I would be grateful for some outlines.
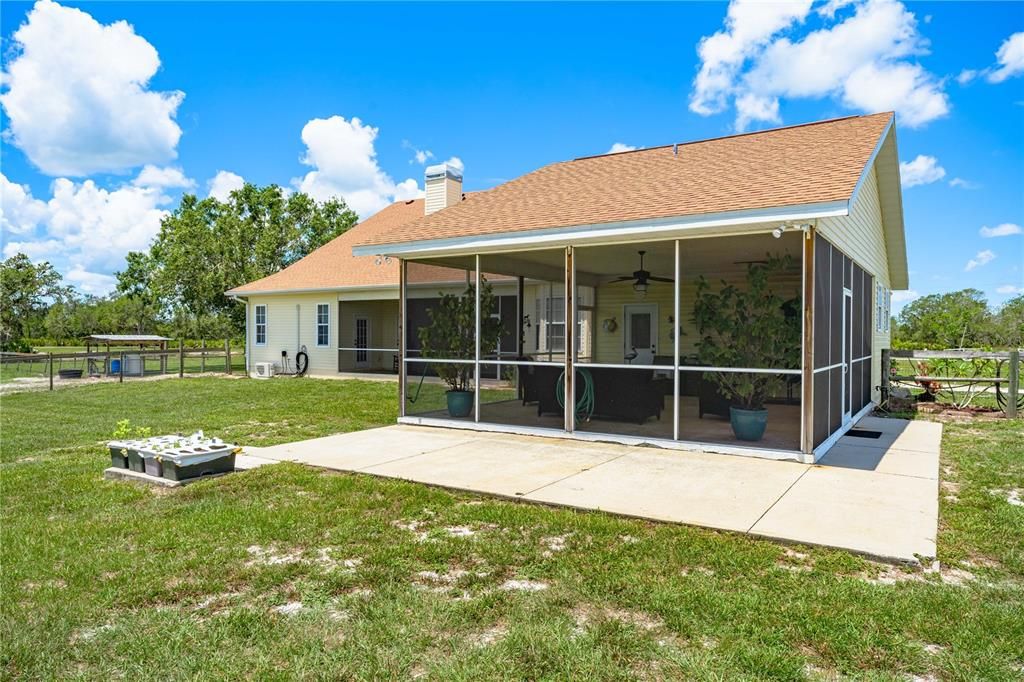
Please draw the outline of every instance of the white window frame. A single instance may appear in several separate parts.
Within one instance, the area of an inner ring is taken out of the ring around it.
[[[268,323],[268,308],[267,304],[254,304],[254,312],[253,316],[254,324],[254,345],[262,347],[267,345]],[[260,313],[260,309],[262,309],[263,322],[259,323]],[[262,327],[263,342],[260,342],[260,328]]]
[[[314,332],[315,346],[321,348],[330,347],[331,335],[331,304],[328,302],[315,303],[314,316],[315,329]],[[320,313],[321,307],[326,307],[327,311],[327,317],[326,322],[320,322]],[[320,335],[321,327],[326,327],[326,341],[320,344]]]
[[[884,284],[876,281],[875,302],[875,314],[876,320],[875,331],[878,333],[886,333],[890,331],[891,323],[891,302],[892,292]]]
[[[874,304],[875,318],[875,330],[878,334],[883,331],[883,311],[884,287],[880,282],[876,282],[875,300]]]
[[[892,291],[887,288],[885,289],[884,310],[885,317],[884,322],[884,331],[889,333],[891,322],[891,305]]]

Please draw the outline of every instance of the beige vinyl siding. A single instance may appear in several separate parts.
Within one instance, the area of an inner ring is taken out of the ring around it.
[[[248,318],[250,328],[247,332],[251,370],[257,362],[274,362],[280,370],[282,361],[281,352],[286,350],[294,372],[295,356],[301,346],[305,345],[309,360],[308,374],[313,375],[337,375],[339,362],[338,347],[343,343],[349,347],[354,339],[351,329],[356,312],[366,314],[370,322],[370,342],[373,347],[398,348],[397,327],[398,302],[394,300],[377,301],[345,302],[339,307],[337,291],[318,294],[252,295],[248,301]],[[321,303],[330,305],[329,342],[327,346],[316,346],[316,306]],[[255,305],[267,305],[267,344],[260,346],[255,345]],[[372,368],[390,369],[392,361],[390,353],[371,353],[370,364]]]
[[[871,167],[848,216],[822,219],[818,223],[817,229],[826,238],[854,260],[887,289],[891,288],[888,259],[879,198],[878,184],[875,168]],[[891,341],[890,331],[878,332],[877,308],[875,304],[876,290],[873,286],[871,300],[873,341],[872,346],[872,400],[877,403],[881,398],[877,389],[881,381],[881,350],[890,347]]]
[[[673,285],[668,283],[652,283],[646,296],[638,297],[628,282],[599,286],[596,292],[596,308],[593,327],[595,354],[595,362],[615,364],[624,362],[624,307],[631,304],[657,304],[658,336],[656,355],[671,357],[674,348],[669,317],[674,316],[673,299]],[[698,274],[684,272],[680,284],[680,317],[674,324],[683,331],[680,337],[680,356],[687,356],[697,353],[698,332],[693,321],[693,311],[696,298]],[[745,280],[745,269],[733,265],[728,271],[722,270],[713,275],[706,275],[713,291],[719,291],[723,280],[727,283],[741,286]],[[777,293],[784,297],[799,296],[800,272],[795,272],[790,276],[782,277],[776,286]],[[618,325],[613,332],[606,331],[603,322],[613,317]]]
[[[326,292],[321,294],[301,294],[250,296],[248,302],[248,317],[250,329],[246,331],[250,353],[249,364],[251,371],[257,362],[273,362],[281,369],[281,351],[287,351],[293,372],[295,365],[295,357],[301,345],[305,345],[309,360],[309,374],[337,373],[336,293]],[[328,347],[316,347],[316,306],[319,302],[331,305],[330,338]],[[255,306],[265,304],[267,308],[267,341],[265,345],[255,346]]]

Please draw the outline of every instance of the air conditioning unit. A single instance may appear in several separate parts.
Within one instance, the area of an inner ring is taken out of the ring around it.
[[[259,379],[268,379],[274,377],[274,363],[270,362],[259,362],[255,364],[255,372],[253,377]]]

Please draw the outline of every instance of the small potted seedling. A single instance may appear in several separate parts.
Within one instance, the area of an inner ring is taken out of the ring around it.
[[[108,443],[108,448],[111,459],[111,466],[115,468],[125,468],[137,471],[143,471],[144,466],[137,452],[138,440],[148,438],[151,434],[151,430],[147,427],[132,427],[130,420],[124,419],[117,422],[117,427],[112,435],[113,440]]]

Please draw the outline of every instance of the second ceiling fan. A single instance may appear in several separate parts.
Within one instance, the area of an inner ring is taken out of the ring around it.
[[[628,281],[633,281],[633,289],[638,293],[642,294],[646,293],[650,282],[656,282],[673,283],[672,279],[653,275],[644,268],[644,262],[645,250],[639,250],[638,253],[640,257],[640,267],[630,275],[619,277],[610,282],[614,283]]]

